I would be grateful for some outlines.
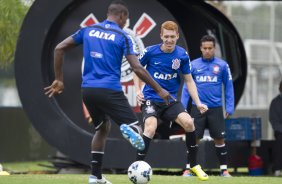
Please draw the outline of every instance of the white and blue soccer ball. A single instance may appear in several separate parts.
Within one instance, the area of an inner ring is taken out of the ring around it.
[[[135,184],[146,184],[151,180],[152,174],[152,169],[150,165],[147,162],[143,161],[136,161],[130,165],[128,169],[128,176],[131,182]]]

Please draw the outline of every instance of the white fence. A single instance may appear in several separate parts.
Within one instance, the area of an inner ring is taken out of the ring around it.
[[[273,42],[266,40],[258,40],[246,39],[244,43],[248,60],[248,72],[247,79],[244,92],[242,97],[238,105],[238,109],[268,109],[271,101],[275,96],[279,93],[278,88],[279,83],[282,79],[282,42]]]

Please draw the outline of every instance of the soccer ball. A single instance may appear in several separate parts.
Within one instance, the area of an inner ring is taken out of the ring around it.
[[[152,174],[152,169],[150,165],[147,162],[143,161],[136,161],[130,165],[128,169],[128,176],[131,182],[135,184],[146,184],[151,180]]]

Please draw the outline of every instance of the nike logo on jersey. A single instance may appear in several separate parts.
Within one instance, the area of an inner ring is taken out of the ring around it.
[[[162,62],[154,62],[154,64],[158,65],[159,64]]]
[[[197,72],[200,72],[204,69],[197,69]]]
[[[110,40],[115,41],[115,34],[111,34],[101,31],[92,30],[89,32],[89,36],[91,37],[95,37],[101,39]]]

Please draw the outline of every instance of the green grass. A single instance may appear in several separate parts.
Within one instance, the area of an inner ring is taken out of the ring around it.
[[[267,183],[276,184],[281,184],[282,178],[268,177],[240,177],[224,178],[217,176],[210,176],[209,180],[204,182],[199,180],[195,177],[190,178],[186,178],[179,176],[173,176],[153,175],[152,180],[149,184],[173,184],[171,183],[180,184],[194,183],[217,184],[263,184]],[[0,183],[7,184],[88,184],[88,175],[82,174],[23,174],[19,175],[0,176]],[[114,184],[131,184],[126,175],[112,175],[108,174],[110,175],[106,175],[107,179],[111,181]]]
[[[88,184],[88,180],[89,174],[41,174],[44,173],[55,173],[56,170],[51,168],[40,166],[41,165],[47,165],[51,166],[50,162],[44,161],[38,161],[36,162],[28,162],[6,163],[2,163],[5,169],[5,170],[15,173],[9,176],[0,176],[0,184]],[[235,176],[231,178],[223,178],[218,176],[212,175],[209,176],[209,180],[204,182],[197,179],[197,177],[185,178],[181,176],[172,176],[158,175],[154,174],[149,184],[195,184],[199,183],[208,184],[265,184],[269,183],[274,184],[282,184],[282,177],[261,177],[239,176]],[[127,176],[123,174],[105,174],[106,178],[114,184],[131,184]],[[24,174],[18,174],[20,173],[26,173]]]
[[[10,172],[13,173],[26,173],[43,172],[45,171],[50,172],[54,172],[57,170],[54,168],[50,168],[53,166],[47,161],[35,161],[33,162],[20,162],[2,163],[2,164],[5,170]],[[48,166],[50,167],[45,167]]]

